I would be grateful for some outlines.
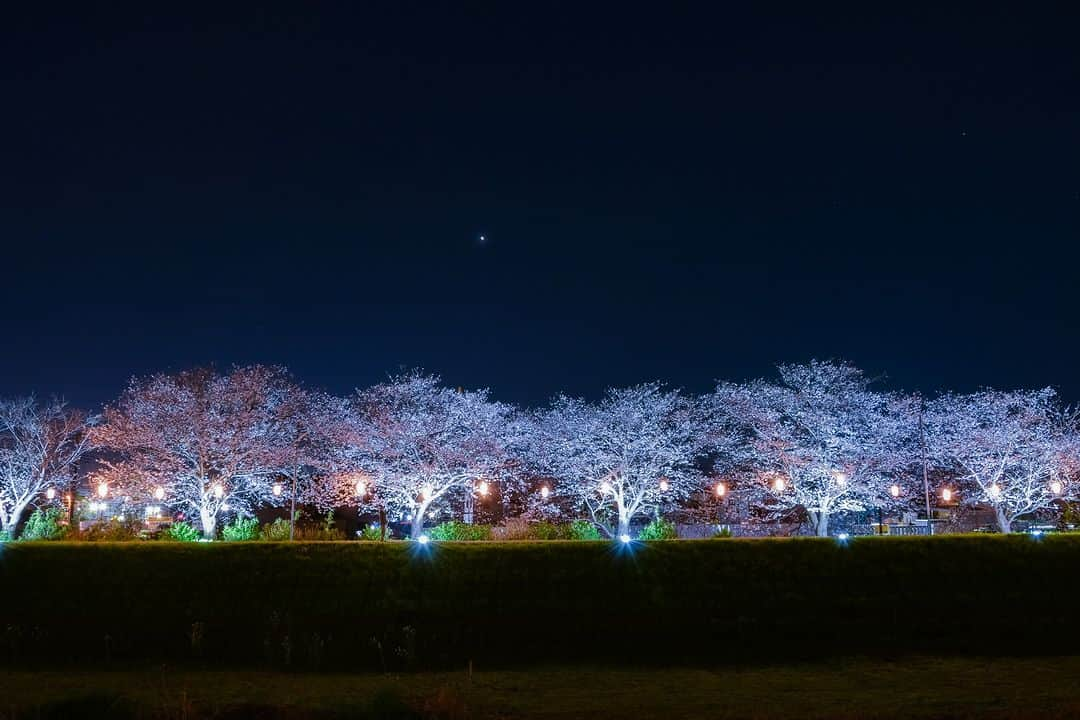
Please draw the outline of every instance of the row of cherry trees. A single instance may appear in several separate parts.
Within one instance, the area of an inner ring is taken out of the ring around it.
[[[715,504],[736,498],[762,519],[803,513],[816,534],[828,535],[830,518],[843,512],[917,507],[929,487],[992,507],[1001,530],[1008,532],[1016,518],[1077,496],[1078,422],[1051,390],[946,394],[931,400],[879,390],[857,369],[843,362],[779,366],[779,380],[719,384],[712,394],[693,397],[655,383],[610,390],[596,403],[559,395],[546,408],[527,412],[492,399],[488,391],[447,388],[437,377],[412,371],[344,398],[301,387],[282,367],[248,366],[223,373],[202,369],[135,379],[102,414],[85,414],[56,401],[42,403],[30,398],[0,402],[0,526],[11,533],[28,507],[54,499],[74,486],[80,459],[94,467],[91,491],[155,502],[198,519],[206,536],[212,536],[223,514],[251,514],[259,506],[301,501],[324,508],[352,504],[410,522],[415,538],[433,510],[458,509],[471,522],[476,502],[493,493],[513,500],[521,513],[535,517],[586,516],[611,536],[626,534],[635,518],[712,499]]]

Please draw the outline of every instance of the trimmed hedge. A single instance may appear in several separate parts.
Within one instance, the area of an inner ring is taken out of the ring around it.
[[[598,542],[528,543],[322,543],[196,544],[24,543],[0,546],[0,607],[7,663],[161,660],[319,668],[352,667],[392,670],[459,666],[470,659],[487,666],[574,661],[680,662],[815,659],[839,654],[1072,652],[1073,612],[1080,580],[1080,537],[966,536],[937,538],[859,538],[842,545],[826,538],[635,543],[629,548]]]

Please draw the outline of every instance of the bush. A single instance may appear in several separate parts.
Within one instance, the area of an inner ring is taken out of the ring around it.
[[[723,539],[732,538],[733,534],[731,528],[727,526],[721,526],[712,536],[713,539]]]
[[[363,541],[380,541],[383,535],[378,525],[370,525],[362,528],[358,533],[358,538]],[[385,540],[392,540],[393,534],[391,527],[386,527],[385,532]]]
[[[530,522],[524,518],[518,517],[506,519],[503,524],[492,529],[492,539],[500,541],[517,541],[530,539],[531,535]]]
[[[181,521],[172,524],[162,536],[163,539],[180,542],[197,542],[201,537],[200,531],[193,527],[188,523]]]
[[[600,540],[600,534],[589,521],[580,520],[567,524],[558,524],[547,521],[531,522],[523,518],[511,518],[504,521],[503,525],[492,529],[492,539],[517,541],[526,540]]]
[[[570,533],[573,539],[578,540],[601,540],[601,534],[594,524],[588,520],[578,519],[570,523]]]
[[[21,540],[58,540],[64,538],[67,534],[67,527],[60,524],[59,519],[61,515],[59,508],[52,507],[45,509],[37,509],[32,513],[23,529],[21,536]]]
[[[93,524],[80,534],[80,539],[90,541],[113,542],[126,542],[140,539],[143,529],[143,524],[137,520],[120,520],[115,517],[107,521]]]
[[[639,535],[639,540],[671,540],[679,538],[675,524],[662,518],[656,518],[643,528]]]
[[[248,541],[257,540],[260,534],[259,521],[255,518],[236,517],[233,522],[223,527],[222,532],[222,536],[225,541]]]
[[[431,540],[446,541],[477,541],[490,540],[492,536],[491,526],[471,524],[455,521],[448,521],[430,529],[427,533]]]
[[[290,538],[290,524],[288,520],[283,518],[276,518],[273,522],[263,525],[261,531],[262,540],[275,542],[288,541]]]

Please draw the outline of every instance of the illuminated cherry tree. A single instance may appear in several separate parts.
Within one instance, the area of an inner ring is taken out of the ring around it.
[[[911,460],[917,430],[910,400],[871,390],[863,372],[847,364],[815,361],[804,365],[780,365],[781,384],[757,381],[746,384],[720,384],[713,399],[719,412],[726,413],[746,432],[741,459],[742,471],[757,481],[748,484],[754,501],[771,514],[780,515],[799,509],[804,510],[815,535],[828,536],[830,516],[841,511],[862,511],[890,503],[890,487],[896,483]]]
[[[68,407],[63,401],[57,400],[41,403],[32,397],[0,400],[0,528],[6,536],[12,536],[26,508],[36,500],[44,500],[47,492],[70,484],[76,472],[79,459],[90,449],[89,432],[97,417]]]
[[[703,449],[704,435],[694,403],[678,392],[667,390],[655,382],[622,389],[610,389],[598,404],[560,395],[549,408],[537,415],[530,445],[530,456],[539,470],[557,479],[550,491],[552,501],[569,500],[572,507],[586,510],[594,523],[612,538],[629,534],[631,522],[639,515],[685,498],[701,487],[704,478],[696,463]]]
[[[457,390],[443,386],[437,376],[413,372],[392,378],[385,383],[357,392],[352,435],[356,444],[352,458],[365,477],[371,477],[368,499],[411,521],[413,538],[420,537],[426,517],[435,509],[444,509],[455,499],[467,506],[494,483],[503,482],[515,473],[514,448],[521,438],[521,425],[512,406],[490,400],[488,390]]]
[[[198,518],[205,537],[213,537],[219,516],[224,512],[250,513],[258,504],[278,502],[273,484],[298,465],[298,436],[304,399],[284,369],[275,367],[247,366],[222,375],[206,368],[133,380],[115,405],[106,409],[105,422],[94,430],[94,444],[105,452],[101,480],[133,497],[156,500]]]
[[[953,472],[969,492],[961,491],[961,496],[967,503],[980,502],[993,507],[1000,532],[1008,533],[1018,516],[1052,508],[1056,500],[1077,495],[1075,484],[1070,482],[1071,469],[1076,457],[1076,415],[1063,409],[1053,389],[1002,391],[987,390],[967,395],[946,394],[929,405],[926,420],[928,446],[932,455],[942,468]]]

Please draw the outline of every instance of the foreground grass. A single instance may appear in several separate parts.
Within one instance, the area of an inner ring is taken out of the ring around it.
[[[827,665],[738,668],[645,670],[582,668],[556,668],[514,672],[437,673],[406,675],[331,675],[169,670],[155,671],[0,673],[0,719],[78,716],[203,719],[219,717],[330,718],[372,717],[545,719],[702,718],[819,718],[823,720],[951,718],[1080,718],[1080,657],[1058,658],[982,659],[908,658],[894,662],[858,659]]]

